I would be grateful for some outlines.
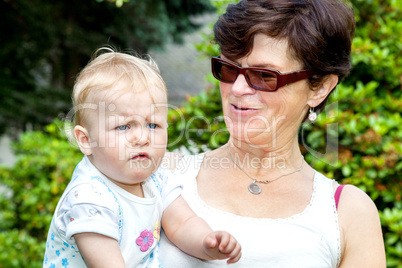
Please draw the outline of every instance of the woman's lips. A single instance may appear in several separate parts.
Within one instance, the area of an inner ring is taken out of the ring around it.
[[[242,106],[238,106],[233,104],[230,104],[232,112],[236,114],[247,115],[256,112],[258,109],[251,108]]]

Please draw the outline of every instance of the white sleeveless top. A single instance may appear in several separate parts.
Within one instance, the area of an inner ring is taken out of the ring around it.
[[[174,175],[180,177],[183,184],[182,195],[192,209],[211,226],[213,230],[223,230],[232,234],[240,243],[242,247],[242,257],[239,262],[230,265],[230,267],[245,267],[312,268],[338,267],[340,260],[340,233],[338,223],[338,219],[333,192],[333,180],[327,178],[320,173],[316,171],[313,186],[313,193],[309,205],[300,213],[284,219],[252,218],[237,215],[208,206],[198,195],[196,178],[205,154],[198,155],[183,157]],[[226,260],[204,261],[187,255],[174,246],[162,232],[160,244],[160,263],[166,268],[218,267],[227,266]]]

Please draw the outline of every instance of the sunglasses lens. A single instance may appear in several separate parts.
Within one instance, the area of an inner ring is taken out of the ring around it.
[[[277,77],[275,73],[267,71],[263,71],[247,70],[246,73],[246,78],[252,87],[258,90],[269,91],[273,91],[276,89],[277,83]]]
[[[238,75],[238,69],[234,66],[232,66],[218,60],[213,61],[214,66],[213,67],[214,75],[218,80],[222,82],[231,83],[235,82],[236,79]]]
[[[241,71],[239,70],[245,70],[245,77],[250,87],[252,87],[255,89],[265,91],[275,91],[277,88],[277,74],[268,70],[257,70],[246,68],[240,68],[234,65],[232,65],[220,59],[214,58],[212,62],[213,64],[213,74],[216,79],[222,82],[229,83],[234,83],[238,76]]]

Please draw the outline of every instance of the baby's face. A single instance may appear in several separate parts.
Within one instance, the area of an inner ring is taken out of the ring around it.
[[[152,98],[149,90],[145,89],[140,91],[127,90],[102,98],[104,101],[99,101],[96,117],[92,111],[88,130],[91,144],[91,154],[89,158],[94,165],[105,175],[116,184],[131,193],[143,181],[156,171],[164,156],[167,143],[167,100],[166,93],[159,89],[155,89]]]

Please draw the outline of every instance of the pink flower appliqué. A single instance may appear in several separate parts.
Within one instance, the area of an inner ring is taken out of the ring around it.
[[[154,240],[153,233],[145,229],[145,230],[141,232],[140,236],[136,239],[136,243],[139,247],[140,245],[140,250],[143,252],[147,251],[153,244]]]

